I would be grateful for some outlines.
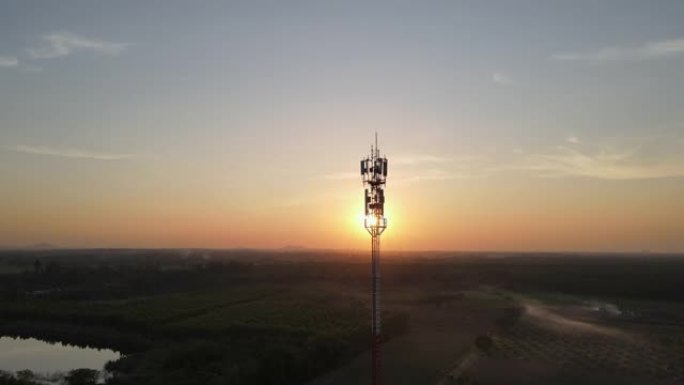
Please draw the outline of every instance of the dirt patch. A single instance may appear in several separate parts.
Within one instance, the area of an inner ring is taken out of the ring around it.
[[[383,383],[395,385],[408,385],[435,384],[440,380],[472,351],[473,342],[478,335],[485,334],[498,326],[497,322],[504,314],[504,310],[511,303],[501,300],[495,305],[495,299],[489,298],[483,299],[455,293],[448,295],[449,301],[414,301],[415,293],[409,292],[403,293],[393,292],[386,301],[395,310],[410,314],[410,329],[406,334],[391,340],[383,346]],[[368,353],[358,357],[348,364],[309,383],[309,385],[346,385],[351,384],[362,385],[370,383],[370,357]]]
[[[535,360],[516,360],[493,358],[483,358],[467,373],[480,385],[575,385],[579,384],[588,385],[603,385],[610,384],[633,385],[660,385],[671,384],[671,382],[659,380],[641,376],[635,376],[629,377],[619,373],[602,372],[579,370],[575,368],[566,368],[543,361]]]
[[[597,334],[617,338],[633,338],[635,337],[619,329],[571,318],[555,312],[550,308],[534,302],[527,301],[522,304],[525,310],[525,320],[535,323],[545,328],[555,329],[560,332],[569,333]]]
[[[482,384],[523,384],[552,383],[556,384],[575,383],[622,383],[657,384],[661,383],[676,384],[684,383],[684,355],[681,350],[669,349],[651,338],[612,326],[600,324],[597,316],[596,323],[569,317],[551,307],[532,301],[524,302],[525,314],[509,332],[494,338],[495,346],[490,357],[479,361],[474,365],[471,374]],[[497,369],[509,375],[492,375]],[[570,383],[565,378],[573,378]]]

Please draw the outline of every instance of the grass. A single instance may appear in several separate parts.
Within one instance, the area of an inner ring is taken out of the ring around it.
[[[25,266],[21,266],[8,264],[4,263],[0,263],[0,274],[15,274],[24,272],[29,270],[29,267]]]
[[[220,331],[243,330],[248,329],[275,332],[303,334],[320,334],[333,333],[350,334],[356,332],[366,321],[366,310],[362,303],[347,300],[344,296],[327,293],[308,293],[300,290],[281,292],[276,295],[264,297],[257,300],[240,303],[230,306],[217,307],[201,314],[176,321],[171,325],[194,330]]]
[[[327,333],[331,332],[350,333],[357,330],[367,321],[365,305],[342,294],[315,290],[285,289],[275,287],[250,285],[245,287],[208,290],[196,292],[110,301],[91,301],[30,299],[2,304],[3,312],[39,318],[46,316],[59,319],[79,318],[94,323],[117,324],[164,329],[168,331],[207,332],[222,332],[251,329],[277,332],[306,333]]]
[[[98,346],[106,345],[116,332],[128,333],[132,336],[143,336],[150,341],[145,345],[133,344],[122,348],[127,354],[112,367],[123,383],[190,383],[191,373],[202,373],[203,379],[199,383],[229,379],[228,383],[292,383],[312,376],[333,367],[366,349],[370,329],[367,304],[352,293],[314,284],[281,286],[265,284],[251,284],[240,286],[207,288],[199,291],[117,300],[68,300],[25,298],[20,301],[0,301],[0,326],[15,327],[24,322],[23,330],[30,324],[37,325],[38,320],[69,328],[69,332],[78,333],[82,326],[104,328],[86,337],[94,340],[81,342]]]

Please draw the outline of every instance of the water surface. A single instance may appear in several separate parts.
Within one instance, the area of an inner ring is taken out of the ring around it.
[[[0,337],[0,370],[15,371],[27,369],[41,373],[58,371],[63,372],[79,368],[86,368],[98,370],[102,370],[107,361],[118,359],[122,355],[112,350],[104,349],[85,348],[57,343],[50,343],[32,338],[25,339],[6,337]]]

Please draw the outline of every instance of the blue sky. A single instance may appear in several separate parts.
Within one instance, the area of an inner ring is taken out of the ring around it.
[[[372,2],[350,1],[205,1],[0,1],[0,190],[6,197],[0,208],[11,213],[0,225],[2,245],[44,241],[72,245],[180,246],[176,233],[128,234],[125,219],[195,223],[204,232],[188,245],[235,246],[278,246],[284,244],[344,247],[362,242],[360,237],[336,237],[348,223],[329,218],[356,217],[358,189],[355,160],[365,153],[376,129],[392,165],[397,229],[388,242],[398,248],[683,250],[684,205],[671,198],[684,192],[684,69],[684,3],[677,1],[419,1]],[[451,227],[475,223],[479,232],[458,237],[415,233],[422,219],[431,224],[437,219]],[[627,220],[630,227],[596,240],[584,219],[604,207],[607,226]],[[550,225],[566,219],[547,215],[568,206],[571,226],[557,239],[531,225],[513,225],[537,221]],[[270,223],[271,238],[262,241],[254,218]],[[296,231],[284,225],[294,216],[304,218]],[[500,236],[479,236],[501,222]],[[107,223],[95,232],[83,223]],[[540,204],[539,191],[554,198]],[[513,191],[519,198],[502,198]],[[445,207],[454,216],[442,217]],[[418,222],[410,214],[420,212]]]

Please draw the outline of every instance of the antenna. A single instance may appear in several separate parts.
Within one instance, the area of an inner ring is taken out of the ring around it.
[[[381,157],[377,142],[377,132],[375,132],[375,145],[371,147],[371,155],[361,160],[360,169],[365,190],[364,195],[364,207],[365,213],[364,226],[371,236],[372,241],[371,248],[372,294],[372,385],[381,385],[381,346],[380,289],[380,236],[387,227],[387,220],[384,216],[384,208],[385,198],[384,191],[386,180],[388,163],[386,157]]]
[[[375,146],[376,152],[380,153],[379,152],[378,145],[377,132],[376,130],[375,135]]]

